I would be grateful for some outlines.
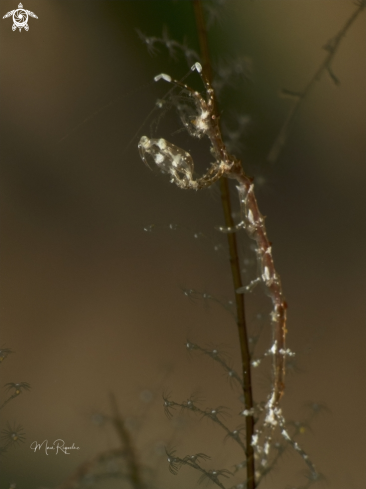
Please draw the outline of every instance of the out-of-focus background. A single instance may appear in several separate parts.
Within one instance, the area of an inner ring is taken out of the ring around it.
[[[242,458],[216,428],[203,420],[164,417],[161,395],[168,392],[179,402],[196,393],[204,406],[229,405],[235,415],[240,411],[237,395],[218,366],[194,353],[190,359],[184,347],[187,338],[204,346],[219,345],[235,368],[240,367],[235,322],[228,312],[213,301],[187,298],[182,291],[190,288],[225,301],[232,299],[231,277],[225,250],[225,237],[213,229],[223,221],[217,189],[195,193],[182,191],[147,169],[138,156],[137,143],[142,134],[151,135],[149,112],[169,87],[151,82],[162,71],[180,79],[189,69],[182,55],[174,62],[163,46],[151,57],[135,30],[161,38],[165,26],[171,37],[198,50],[192,4],[188,1],[64,1],[27,0],[23,5],[39,17],[29,19],[29,32],[11,31],[12,18],[0,20],[1,113],[1,346],[15,350],[2,364],[1,383],[27,381],[33,387],[2,409],[1,429],[9,422],[23,425],[26,442],[10,450],[2,460],[0,486],[33,489],[58,486],[84,461],[107,448],[117,447],[117,438],[95,415],[109,412],[109,392],[114,392],[144,462],[154,469],[157,487],[194,487],[199,476],[184,468],[176,478],[169,473],[162,446],[175,446],[180,454],[203,452],[213,456],[212,466],[231,466]],[[257,183],[259,204],[266,221],[274,255],[289,305],[288,346],[298,353],[294,371],[288,375],[283,411],[289,420],[303,420],[309,413],[308,402],[325,404],[328,409],[316,418],[299,440],[333,489],[362,489],[366,487],[365,458],[365,252],[365,11],[359,16],[342,41],[332,66],[341,83],[337,87],[325,73],[301,107],[286,145],[276,163],[265,160],[292,103],[277,96],[281,88],[302,91],[328,52],[321,48],[338,33],[357,6],[351,1],[231,1],[215,4],[209,35],[215,64],[231,66],[237,58],[251,59],[251,79],[233,78],[233,86],[222,90],[222,120],[235,127],[235,114],[250,118],[239,155]],[[300,486],[304,481],[302,460],[290,450],[260,487],[271,489]],[[263,326],[258,355],[269,345],[268,300],[259,289],[248,298],[248,320],[253,335]],[[180,128],[174,111],[163,120],[157,134],[182,145],[197,157],[208,158],[196,142],[181,134],[171,134]],[[29,444],[60,438],[81,448],[69,455],[34,453]],[[266,399],[269,365],[254,374],[257,399]],[[244,238],[243,262],[248,280],[255,277],[254,255]],[[18,7],[15,0],[1,0],[1,16]],[[197,73],[186,80],[198,88]],[[154,223],[151,233],[143,229]]]

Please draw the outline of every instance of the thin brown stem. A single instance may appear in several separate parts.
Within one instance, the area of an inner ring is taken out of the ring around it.
[[[237,322],[242,363],[243,381],[243,388],[245,409],[252,413],[253,407],[253,400],[251,376],[250,354],[249,350],[248,337],[245,313],[245,303],[244,294],[237,294],[236,290],[242,288],[242,283],[236,236],[234,233],[227,235],[230,258],[231,271],[234,285],[237,316]],[[204,15],[201,0],[194,0],[193,3],[197,27],[203,69],[210,83],[212,82],[212,68],[210,60],[208,41]],[[251,443],[254,432],[254,419],[251,415],[246,417],[246,447],[247,489],[255,489],[255,468],[254,451]],[[230,190],[227,180],[224,176],[220,181],[221,199],[226,227],[232,228],[234,225],[232,214],[230,195]]]

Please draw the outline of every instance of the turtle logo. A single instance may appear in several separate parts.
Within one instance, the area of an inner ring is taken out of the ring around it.
[[[38,17],[32,12],[28,10],[23,9],[23,6],[20,2],[17,9],[9,12],[3,16],[3,19],[13,16],[13,21],[12,30],[14,31],[18,28],[20,32],[23,27],[27,32],[29,30],[28,21],[28,16],[38,19]]]

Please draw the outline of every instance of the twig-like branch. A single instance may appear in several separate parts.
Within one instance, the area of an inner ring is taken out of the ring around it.
[[[97,455],[90,460],[85,462],[79,466],[71,476],[56,489],[75,489],[79,487],[82,481],[95,467],[104,462],[118,457],[123,459],[126,463],[127,470],[126,477],[134,489],[143,489],[143,484],[139,466],[132,441],[130,435],[125,427],[123,419],[119,412],[117,403],[113,394],[111,392],[110,397],[112,413],[110,420],[116,431],[121,443],[121,448],[115,449],[107,450]]]
[[[0,364],[6,359],[9,354],[13,353],[13,351],[11,349],[7,348],[0,348]]]
[[[0,407],[0,410],[9,402],[13,399],[19,396],[23,391],[24,390],[30,390],[31,387],[29,383],[25,382],[22,382],[18,383],[8,383],[3,387],[6,387],[8,392],[9,391],[14,388],[14,393],[6,399]]]
[[[267,157],[269,162],[274,163],[278,157],[287,140],[291,124],[298,112],[302,104],[314,86],[316,82],[320,80],[324,73],[327,72],[337,86],[340,83],[338,79],[333,73],[331,64],[337,52],[343,38],[349,29],[362,11],[366,6],[366,0],[362,0],[358,2],[358,7],[348,19],[341,30],[337,33],[335,37],[328,41],[324,48],[328,53],[302,92],[294,92],[287,90],[283,90],[283,94],[291,96],[293,100],[293,104],[288,113],[280,132],[273,145]]]
[[[164,396],[164,405],[166,414],[171,418],[172,414],[169,410],[174,410],[178,407],[183,411],[189,411],[199,415],[203,417],[209,418],[214,423],[218,425],[226,434],[225,438],[232,438],[243,450],[246,454],[246,448],[243,442],[240,437],[241,433],[240,427],[234,430],[230,430],[223,421],[219,418],[225,416],[226,407],[221,406],[214,409],[202,409],[198,407],[192,399],[189,399],[185,402],[179,403],[171,400]]]
[[[122,448],[124,451],[127,467],[129,479],[134,489],[142,489],[143,485],[142,478],[140,472],[140,468],[132,441],[130,435],[125,426],[122,418],[119,412],[117,402],[113,393],[111,393],[110,397],[112,412],[112,421],[121,442]]]
[[[4,408],[6,404],[12,400],[13,399],[19,396],[15,393],[12,395],[7,399],[6,399],[0,407],[0,410]]]
[[[80,487],[80,483],[84,477],[90,473],[94,467],[105,461],[118,457],[122,457],[124,454],[124,450],[120,449],[113,449],[101,453],[97,455],[92,459],[81,464],[70,477],[59,486],[58,485],[57,489],[75,489]]]
[[[169,37],[168,29],[164,26],[162,37],[147,36],[138,29],[136,29],[138,35],[142,41],[147,46],[149,53],[153,55],[158,52],[156,45],[161,45],[165,46],[169,53],[172,59],[177,59],[177,51],[181,51],[185,57],[189,65],[193,62],[199,59],[198,54],[193,50],[189,48],[185,40],[181,43]]]
[[[191,288],[187,289],[182,287],[182,290],[185,296],[188,297],[194,301],[200,299],[206,302],[206,305],[210,301],[219,305],[225,310],[235,317],[235,315],[232,309],[234,304],[233,301],[225,301],[220,299],[209,293],[205,292],[201,292]],[[241,384],[242,386],[242,381]]]
[[[210,349],[204,348],[187,340],[186,347],[189,352],[194,350],[199,351],[208,356],[215,361],[220,364],[227,373],[230,380],[235,380],[242,388],[243,382],[242,378],[238,375],[236,371],[230,367],[230,366],[225,360],[219,353],[216,349]]]
[[[235,296],[237,315],[237,322],[242,363],[243,384],[243,388],[245,408],[250,412],[253,407],[253,400],[250,361],[250,355],[245,314],[245,309],[244,294],[239,294],[235,292]],[[212,83],[212,73],[205,19],[201,1],[195,0],[193,2],[203,68],[209,83]],[[246,418],[246,446],[248,489],[255,489],[255,467],[254,452],[251,443],[252,437],[254,433],[254,419],[251,415]],[[235,234],[227,234],[231,269],[234,287],[235,291],[242,287],[242,283],[237,242]],[[220,182],[221,198],[225,222],[226,227],[231,228],[235,225],[232,216],[229,186],[226,178],[221,178]],[[218,119],[218,115],[215,110],[215,102],[213,98],[212,114]]]
[[[175,475],[177,474],[180,468],[184,465],[188,466],[202,473],[202,474],[198,482],[202,482],[204,479],[208,479],[218,486],[222,489],[226,489],[219,479],[219,477],[223,477],[228,478],[232,473],[226,469],[216,470],[207,470],[202,467],[199,463],[201,460],[205,461],[210,459],[210,457],[202,453],[200,453],[193,455],[188,455],[182,458],[175,456],[175,450],[169,450],[171,451],[166,451],[168,459],[169,467],[170,472]]]

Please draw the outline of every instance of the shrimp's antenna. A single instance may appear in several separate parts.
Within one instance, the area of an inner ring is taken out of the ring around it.
[[[154,112],[158,110],[160,108],[155,106],[148,114],[133,136],[127,144],[121,154],[124,155],[138,136],[140,132]],[[177,85],[171,87],[160,100],[162,101],[166,100],[169,96],[177,87]],[[179,81],[179,83],[182,83],[192,72],[192,70],[189,70]],[[156,75],[151,83],[149,81],[149,85],[158,81]]]
[[[76,133],[83,125],[108,108],[117,102],[125,97],[146,89],[149,86],[154,82],[148,82],[143,85],[117,97],[111,100],[111,101],[99,108],[90,115],[76,125],[69,131],[56,143],[59,144],[69,138],[71,134]]]

